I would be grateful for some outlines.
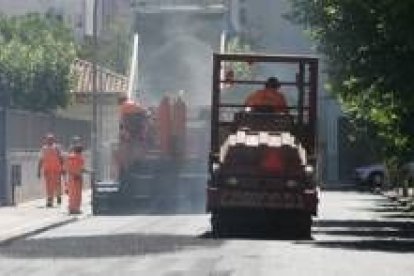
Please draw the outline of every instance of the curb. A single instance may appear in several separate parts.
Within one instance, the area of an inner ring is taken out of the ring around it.
[[[14,235],[10,235],[10,237],[5,237],[7,238],[0,239],[0,246],[8,245],[13,242],[20,239],[29,237],[61,226],[77,221],[81,219],[80,217],[71,217],[73,218],[68,218],[36,228],[26,231],[22,231],[22,233],[18,233]]]

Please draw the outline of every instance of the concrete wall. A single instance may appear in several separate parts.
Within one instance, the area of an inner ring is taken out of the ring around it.
[[[58,112],[57,116],[53,116],[44,114],[31,114],[27,112],[14,110],[9,112],[8,129],[7,174],[8,172],[7,182],[9,198],[14,197],[14,202],[18,203],[32,199],[45,197],[45,193],[43,181],[37,178],[37,166],[39,157],[40,137],[46,133],[44,132],[58,130],[55,133],[63,143],[63,147],[68,147],[70,138],[74,134],[81,135],[86,146],[91,145],[88,137],[85,141],[85,136],[80,133],[72,133],[68,135],[59,134],[59,129],[67,133],[71,132],[70,127],[66,127],[59,123],[72,122],[78,122],[91,121],[91,104],[87,101],[84,103],[75,103],[71,105],[66,109]],[[110,172],[110,157],[111,147],[117,142],[118,136],[118,118],[119,114],[117,101],[118,95],[114,93],[101,97],[103,105],[99,112],[102,119],[101,143],[98,147],[100,155],[100,170],[102,173],[102,178],[108,177]],[[21,180],[18,186],[12,186],[13,181],[12,170],[12,166],[20,166]],[[90,147],[85,154],[87,167],[91,169],[90,160]],[[90,183],[89,175],[85,175],[84,182],[87,188]],[[27,115],[32,118],[28,124]],[[38,125],[40,119],[42,124]]]
[[[64,150],[68,148],[72,137],[78,134],[82,139],[86,147],[88,147],[90,136],[90,123],[83,120],[76,120],[60,117],[53,114],[36,113],[18,110],[7,110],[6,138],[5,144],[6,152],[6,161],[7,165],[6,172],[7,176],[6,182],[8,202],[21,202],[27,200],[44,196],[43,187],[37,177],[37,167],[39,156],[39,152],[44,135],[49,132],[53,132]]]
[[[8,156],[8,166],[10,185],[13,180],[11,175],[11,171],[12,167],[18,165],[21,169],[21,181],[19,186],[10,187],[10,191],[14,194],[14,203],[18,203],[33,199],[41,198],[45,197],[45,188],[43,179],[37,179],[37,168],[39,157],[39,151],[9,151]],[[86,167],[90,169],[90,151],[84,153],[86,161]],[[88,188],[90,185],[90,176],[85,174],[84,181],[84,188]]]

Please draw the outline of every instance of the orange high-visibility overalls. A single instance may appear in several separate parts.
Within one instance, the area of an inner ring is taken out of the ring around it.
[[[158,110],[157,118],[158,122],[159,143],[161,152],[167,155],[171,153],[172,145],[172,128],[171,121],[172,123],[171,112],[171,105],[169,97],[165,96],[161,101]]]
[[[178,157],[182,158],[185,153],[186,137],[186,114],[187,110],[185,102],[179,97],[173,104],[172,115],[172,135],[173,153]]]
[[[250,106],[272,106],[274,112],[282,112],[286,113],[288,110],[286,102],[284,96],[278,91],[273,90],[275,89],[262,89],[264,90],[260,90],[256,91],[247,98],[245,102],[245,105]]]
[[[68,156],[65,163],[65,167],[68,179],[68,187],[69,207],[69,212],[79,212],[82,198],[82,174],[84,170],[84,159],[81,153],[71,152]]]
[[[41,167],[43,174],[45,182],[45,186],[48,203],[52,204],[54,196],[61,196],[61,187],[62,165],[62,158],[60,150],[58,145],[54,144],[50,146],[48,145],[44,145],[41,150]]]

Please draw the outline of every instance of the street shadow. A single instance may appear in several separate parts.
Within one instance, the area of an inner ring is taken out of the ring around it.
[[[392,208],[396,208],[397,210],[400,205],[398,203],[394,202],[386,202],[382,201],[381,203],[376,205],[376,208],[374,208],[374,210],[377,209],[387,208],[391,209]]]
[[[349,249],[347,250],[375,251],[394,253],[407,253],[412,254],[414,251],[414,240],[392,240],[376,239],[371,240],[342,240],[326,241],[304,242],[297,242],[300,244],[311,244],[317,247],[324,248]]]
[[[229,233],[225,233],[217,234],[211,231],[207,231],[200,236],[200,238],[208,239],[223,240],[245,240],[276,241],[290,241],[294,242],[301,241],[310,241],[314,240],[313,237],[306,237],[297,235],[292,233],[288,231],[279,231],[271,233],[264,231],[258,231],[254,232],[250,231],[242,231]]]
[[[114,234],[112,235],[84,236],[28,239],[15,241],[8,245],[0,246],[0,255],[11,258],[33,259],[50,258],[90,258],[132,256],[139,256],[151,254],[160,254],[178,252],[188,250],[193,250],[218,247],[224,242],[220,240],[211,240],[188,235],[149,234]]]
[[[298,242],[302,244],[310,244],[317,247],[356,250],[377,251],[393,253],[414,253],[414,220],[407,218],[397,220],[389,215],[382,215],[376,220],[323,220],[315,221],[313,234],[317,238],[311,242]],[[394,212],[393,216],[399,216],[399,212]],[[380,206],[378,208],[382,210],[384,208]]]
[[[410,238],[414,239],[414,221],[392,221],[382,220],[378,221],[362,220],[347,220],[345,221],[327,220],[316,221],[315,226],[314,234],[322,234],[336,236],[349,236],[371,238],[369,239],[378,238],[396,238],[405,239]]]
[[[390,220],[381,219],[377,220],[319,220],[314,222],[314,226],[326,229],[336,227],[343,227],[351,229],[360,228],[386,228],[388,227],[400,229],[409,229],[413,230],[414,225],[414,221],[396,221]]]
[[[150,216],[157,215],[197,215],[206,214],[204,200],[182,200],[174,198],[164,199],[166,198],[157,199],[159,198],[152,199],[144,201],[135,201],[129,202],[125,201],[115,204],[111,206],[106,210],[100,212],[99,216],[125,216],[140,215],[144,216],[146,215]]]
[[[366,202],[380,202],[386,204],[389,202],[388,200],[382,197],[378,198],[373,198],[369,197],[371,198],[360,198],[356,199],[357,201]],[[366,194],[372,195],[372,193],[368,193]],[[365,194],[363,193],[359,192],[362,194]]]
[[[407,213],[395,214],[385,214],[381,217],[392,219],[410,219],[414,220],[414,213],[412,212],[405,212]]]
[[[389,213],[386,215],[390,215],[392,213],[399,213],[404,212],[407,210],[407,206],[405,206],[396,201],[394,201],[388,198],[382,197],[384,198],[374,199],[364,199],[367,201],[371,201],[374,205],[369,207],[364,207],[354,208],[355,210],[372,212],[375,213],[380,213],[381,215],[385,215],[382,213]]]
[[[354,212],[369,212],[375,215],[375,219],[359,219],[351,220],[329,219],[322,219],[314,221],[313,233],[314,241],[299,241],[298,244],[304,244],[324,248],[330,248],[351,250],[372,251],[395,253],[414,253],[414,216],[406,213],[400,204],[385,197],[378,198],[368,198],[358,199],[372,203],[371,207],[355,208]]]
[[[382,206],[379,208],[360,208],[359,210],[367,211],[377,213],[391,213],[402,212],[406,209],[400,206],[395,206],[389,205],[391,206]]]

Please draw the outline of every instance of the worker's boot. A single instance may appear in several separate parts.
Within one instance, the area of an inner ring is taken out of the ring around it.
[[[78,210],[69,210],[69,214],[74,215],[78,214],[82,214],[82,211]]]
[[[62,201],[61,197],[62,196],[58,195],[56,200],[58,205],[61,205]]]

